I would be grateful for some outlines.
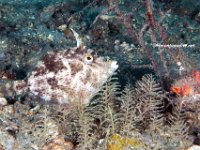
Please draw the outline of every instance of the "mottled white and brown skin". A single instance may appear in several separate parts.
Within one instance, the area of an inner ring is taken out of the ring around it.
[[[89,103],[89,100],[97,93],[99,89],[115,71],[118,68],[117,61],[105,60],[101,57],[99,57],[88,52],[87,49],[82,46],[78,47],[65,50],[64,51],[50,52],[41,59],[26,81],[20,81],[15,82],[14,87],[13,87],[17,94],[22,94],[20,93],[28,92],[34,95],[38,96],[46,101],[53,101],[57,102],[61,104],[67,104],[76,101],[85,104]],[[89,56],[90,58],[86,57]]]

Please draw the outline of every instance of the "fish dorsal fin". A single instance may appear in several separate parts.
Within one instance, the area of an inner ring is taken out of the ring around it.
[[[84,46],[82,38],[73,28],[69,27],[65,24],[62,25],[57,28],[61,31],[66,32],[67,30],[71,30],[72,33],[75,38],[77,43],[76,48],[81,49],[79,48],[83,48],[86,46]]]
[[[77,44],[76,48],[77,46],[77,48],[84,47],[84,45],[81,37],[80,36],[74,29],[70,28],[70,29],[72,32],[76,40]]]

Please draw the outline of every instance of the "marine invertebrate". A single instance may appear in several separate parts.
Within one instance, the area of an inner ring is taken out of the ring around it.
[[[138,138],[139,139],[135,138],[136,139],[132,138],[125,138],[117,134],[115,134],[111,136],[108,141],[107,146],[107,150],[122,150],[128,148],[144,148],[145,144],[146,143],[142,142],[142,140]]]
[[[186,84],[182,85],[181,87],[177,86],[175,86],[171,87],[171,91],[177,94],[178,95],[183,96],[187,96],[192,94],[193,92],[193,88],[190,86]]]
[[[171,119],[170,128],[167,130],[170,137],[170,142],[171,142],[173,146],[174,144],[172,143],[176,143],[177,148],[181,149],[185,149],[187,147],[192,144],[192,139],[190,133],[190,129],[191,131],[189,124],[187,123],[186,116],[187,115],[185,111],[184,113],[184,110],[178,107],[176,108],[174,108],[172,115],[170,119]]]
[[[159,83],[158,84],[152,74],[148,74],[144,76],[143,76],[142,80],[137,82],[136,85],[135,92],[136,98],[138,102],[137,112],[142,122],[147,125],[149,123],[154,128],[155,128],[162,125],[163,123],[163,117],[164,99],[166,98],[166,94],[162,89],[162,88]]]
[[[186,76],[183,77],[174,83],[171,88],[171,92],[176,94],[178,96],[171,101],[173,102],[176,109],[181,112],[184,112],[185,117],[184,121],[188,124],[186,125],[189,126],[190,132],[198,132],[200,124],[199,114],[200,110],[199,111],[200,103],[200,83],[199,76],[200,72],[199,71],[195,71],[190,74]],[[180,120],[177,124],[177,125],[180,129],[181,125],[181,121],[183,120]],[[182,133],[184,132],[182,131],[181,131]]]
[[[102,57],[93,54],[92,51],[83,46],[80,38],[78,34],[72,29],[71,29],[77,41],[77,47],[68,49],[61,51],[56,51],[48,52],[38,63],[35,68],[31,73],[26,80],[20,81],[15,81],[13,84],[8,86],[17,94],[21,94],[25,92],[28,92],[45,100],[46,101],[52,101],[57,102],[61,104],[73,102],[77,101],[83,104],[87,104],[94,94],[98,92],[99,89],[115,71],[118,67],[117,62],[112,60],[106,60]],[[5,95],[8,93],[8,90],[4,91]]]
[[[200,71],[193,71],[192,74],[193,79],[198,83],[196,84],[200,84]]]
[[[182,97],[189,96],[194,95],[192,96],[199,95],[200,91],[200,71],[193,71],[190,76],[189,74],[188,76],[182,78],[174,83],[171,88],[171,92],[176,94]]]

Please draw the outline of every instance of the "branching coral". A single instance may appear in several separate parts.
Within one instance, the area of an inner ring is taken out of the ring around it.
[[[147,75],[143,77],[142,80],[137,82],[136,84],[135,93],[140,105],[138,107],[138,113],[141,117],[142,121],[143,119],[145,120],[145,124],[148,124],[150,121],[152,124],[152,126],[157,127],[155,126],[162,125],[163,121],[163,112],[164,98],[166,98],[166,94],[163,92],[161,87],[155,80],[152,75]]]

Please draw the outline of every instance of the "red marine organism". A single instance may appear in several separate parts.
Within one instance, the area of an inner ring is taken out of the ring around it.
[[[194,71],[192,74],[192,76],[199,86],[200,82],[200,71]]]
[[[182,96],[187,96],[193,93],[193,88],[191,86],[187,85],[182,85],[184,86],[172,86],[171,88],[171,92],[172,92],[178,95],[184,97]]]
[[[183,78],[182,78],[174,83],[171,88],[170,90],[171,92],[176,94],[182,97],[188,96],[193,94],[194,95],[199,94],[200,92],[200,71],[195,71],[193,72],[192,73],[192,74]]]

